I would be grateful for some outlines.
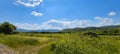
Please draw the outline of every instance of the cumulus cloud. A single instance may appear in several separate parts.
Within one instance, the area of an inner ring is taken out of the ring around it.
[[[40,24],[31,24],[27,23],[23,24],[14,24],[19,28],[31,30],[35,30],[44,29],[57,29],[62,30],[63,29],[70,28],[83,27],[81,28],[93,26],[98,27],[102,26],[115,25],[113,23],[113,19],[111,18],[103,18],[98,16],[94,18],[98,21],[98,23],[96,22],[94,26],[93,24],[95,23],[90,20],[58,20],[52,19],[47,21]],[[120,23],[116,24],[117,25]]]
[[[16,2],[23,5],[27,7],[35,7],[39,5],[44,1],[42,0],[16,0]]]
[[[31,14],[35,16],[43,16],[43,13],[38,13],[40,12],[33,11]]]
[[[75,20],[71,21],[63,20],[57,20],[51,19],[53,20],[48,21],[42,24],[52,26],[54,26],[62,28],[69,28],[82,27],[88,26],[90,22],[89,20]]]
[[[111,12],[107,15],[111,16],[114,16],[118,13],[111,11],[113,12]]]
[[[89,20],[77,20],[69,21],[65,20],[67,21],[63,20],[65,21],[61,20],[56,20],[52,19],[46,22],[41,23],[43,24],[27,24],[29,23],[23,24],[14,24],[19,28],[27,29],[31,30],[32,28],[32,30],[45,29],[57,29],[61,30],[66,28],[70,28],[81,27],[85,27],[89,26],[90,22]]]
[[[113,24],[113,19],[111,18],[102,18],[98,16],[94,18],[100,22],[96,25],[98,26],[102,26],[111,25]]]

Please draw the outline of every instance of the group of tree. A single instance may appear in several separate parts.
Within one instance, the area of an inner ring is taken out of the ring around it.
[[[1,23],[0,26],[0,33],[9,34],[13,33],[16,29],[16,26],[12,24],[11,24],[8,22],[3,22],[5,23]]]
[[[99,30],[94,31],[101,35],[120,35],[120,28],[108,28],[110,29]]]

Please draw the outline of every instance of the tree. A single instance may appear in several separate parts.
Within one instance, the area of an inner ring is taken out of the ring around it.
[[[0,33],[9,34],[13,32],[15,29],[16,31],[16,26],[13,26],[15,25],[8,23],[10,22],[5,22],[1,24],[0,25]]]
[[[84,35],[87,36],[94,37],[98,37],[97,33],[91,32],[85,32]]]

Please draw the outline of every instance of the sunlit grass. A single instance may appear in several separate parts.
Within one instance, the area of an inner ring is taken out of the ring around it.
[[[104,36],[94,37],[92,38],[88,36],[87,37],[81,36],[76,35],[77,36],[69,36],[62,38],[57,41],[56,42],[54,46],[51,47],[53,47],[53,51],[57,54],[119,54],[120,52],[120,36],[113,36],[107,35],[109,36]],[[74,35],[76,34],[72,34]]]
[[[19,54],[31,51],[35,48],[37,48],[45,44],[48,45],[42,48],[43,49],[39,49],[34,53],[41,54],[119,54],[120,52],[120,36],[118,35],[119,36],[113,35],[103,35],[96,37],[85,36],[78,34],[80,33],[76,33],[70,34],[66,33],[64,34],[33,34],[31,35],[33,36],[29,36],[32,34],[19,34],[8,35],[0,34],[0,43],[4,44],[4,45],[8,46],[13,49],[19,52]]]
[[[9,47],[18,52],[19,52],[19,54],[22,54],[20,53],[24,54],[26,52],[28,52],[35,48],[39,47],[44,44],[48,44],[46,43],[50,42],[51,38],[46,37],[42,37],[30,36],[22,36],[19,34],[8,35],[0,34],[0,43],[5,45]]]

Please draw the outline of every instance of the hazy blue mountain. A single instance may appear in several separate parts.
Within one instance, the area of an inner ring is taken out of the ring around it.
[[[61,30],[53,29],[49,29],[43,30],[45,29],[37,30],[30,30],[22,29],[18,29],[15,31],[24,32],[59,32]]]

